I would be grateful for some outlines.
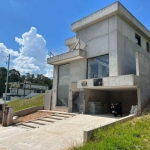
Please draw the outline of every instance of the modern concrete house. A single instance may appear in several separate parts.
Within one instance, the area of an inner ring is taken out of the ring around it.
[[[115,103],[122,100],[123,113],[128,114],[132,105],[138,105],[139,114],[145,106],[150,102],[150,45],[149,47],[150,39],[150,31],[142,24],[119,2],[116,2],[74,23],[71,26],[72,31],[76,33],[75,37],[70,38],[65,41],[65,45],[69,47],[69,51],[66,53],[51,57],[46,60],[48,64],[54,65],[53,84],[52,109],[72,112],[77,111],[81,113],[109,113],[109,110],[111,103]]]

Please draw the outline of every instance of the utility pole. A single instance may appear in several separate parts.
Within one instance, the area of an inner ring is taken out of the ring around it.
[[[8,56],[8,64],[7,62],[8,66],[7,73],[6,81],[5,94],[4,106],[3,111],[3,120],[2,125],[5,126],[7,125],[7,117],[6,104],[7,93],[8,81],[9,70],[10,60],[10,53]]]

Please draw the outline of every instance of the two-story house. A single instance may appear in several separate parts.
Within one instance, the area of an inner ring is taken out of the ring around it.
[[[150,39],[150,31],[142,24],[119,2],[116,2],[74,23],[71,26],[72,31],[76,33],[75,37],[70,38],[65,41],[65,45],[69,47],[69,51],[66,53],[51,57],[46,60],[48,64],[54,65],[53,84],[52,109],[72,112],[77,111],[81,113],[91,113],[96,112],[105,113],[109,112],[110,105],[119,101],[122,101],[123,113],[129,113],[132,105],[138,105],[139,113],[149,103],[150,99],[150,45],[149,47]]]

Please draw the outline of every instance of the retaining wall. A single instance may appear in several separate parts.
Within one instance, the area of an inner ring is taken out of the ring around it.
[[[18,117],[27,115],[35,112],[39,110],[43,110],[44,108],[44,106],[37,106],[33,107],[26,109],[20,111],[14,112],[14,116],[18,116]]]
[[[92,137],[93,133],[94,132],[99,129],[102,129],[115,124],[119,122],[124,122],[132,119],[137,115],[134,114],[132,115],[130,115],[122,118],[117,121],[115,121],[109,124],[102,126],[100,126],[100,127],[89,130],[84,131],[83,134],[83,141],[85,142],[89,141]]]

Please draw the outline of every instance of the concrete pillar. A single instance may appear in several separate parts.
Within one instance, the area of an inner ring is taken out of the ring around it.
[[[5,105],[3,108],[3,113],[2,126],[7,126],[7,117],[8,109]]]
[[[13,119],[14,111],[13,107],[6,106],[4,109],[3,113],[3,117],[2,124],[4,126],[8,126],[12,124],[13,123]]]
[[[79,113],[85,113],[85,91],[80,91],[79,94]]]
[[[7,126],[11,125],[12,123],[13,125],[13,121],[14,111],[13,107],[9,107],[7,117]]]
[[[84,98],[83,103],[83,114],[85,114],[86,110],[86,102]]]
[[[51,110],[52,102],[52,90],[47,90],[45,91],[44,102],[44,110]]]
[[[72,105],[73,105],[72,99],[68,101],[68,112],[70,112],[70,114],[73,110],[72,111],[73,107]]]

